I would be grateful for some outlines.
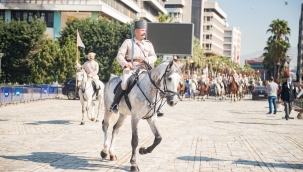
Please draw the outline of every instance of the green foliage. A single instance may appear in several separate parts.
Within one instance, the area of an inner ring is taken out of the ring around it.
[[[112,64],[110,70],[112,71],[109,73],[112,73],[116,75],[121,76],[123,73],[123,69],[122,68],[116,59],[115,58]]]
[[[163,61],[163,57],[162,56],[158,58],[157,59],[155,63],[154,62],[154,67],[156,67],[158,65]]]
[[[163,14],[159,12],[158,13],[157,20],[161,23],[170,23],[173,21],[173,17],[172,19],[169,14]]]
[[[74,41],[69,37],[67,37],[65,42],[59,52],[56,58],[55,72],[54,72],[56,75],[59,83],[62,83],[66,81],[66,79],[70,78],[75,77],[75,70],[74,65],[75,67],[76,51],[76,45]],[[83,59],[79,59],[83,61],[85,60]]]
[[[36,17],[30,24],[25,21],[18,21],[4,22],[0,19],[0,51],[5,53],[2,59],[2,72],[1,79],[2,81],[11,82],[25,83],[30,81],[31,62],[31,58],[39,49],[45,37],[44,34],[46,27],[45,22],[41,20],[37,20]]]
[[[67,41],[67,37],[70,36],[70,39],[76,42],[76,30],[78,29],[81,38],[85,46],[85,49],[79,47],[80,56],[83,57],[90,52],[96,53],[95,61],[97,61],[99,65],[99,76],[101,80],[106,81],[110,78],[110,73],[120,73],[117,67],[114,72],[111,68],[118,51],[122,43],[125,39],[130,38],[130,33],[128,23],[123,25],[117,22],[111,21],[104,18],[93,20],[90,18],[86,19],[75,19],[68,21],[66,27],[62,30],[61,35],[59,39],[60,45],[64,45]],[[87,60],[81,59],[79,60],[82,64]]]
[[[54,43],[50,40],[46,39],[44,42],[42,47],[33,57],[31,65],[31,81],[34,83],[38,84],[51,83],[55,81],[54,76],[56,68],[56,62],[57,64],[56,58],[58,51],[59,46],[57,42]]]

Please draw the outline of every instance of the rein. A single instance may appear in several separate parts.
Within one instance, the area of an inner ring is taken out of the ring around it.
[[[142,119],[148,119],[152,117],[155,113],[156,112],[156,108],[155,108],[160,101],[162,101],[161,102],[157,110],[158,111],[163,107],[166,101],[162,100],[166,97],[166,98],[169,96],[179,95],[179,93],[177,92],[172,91],[167,89],[166,78],[167,73],[169,73],[168,66],[166,68],[164,73],[160,79],[159,81],[160,83],[163,79],[164,88],[163,90],[157,86],[157,85],[153,79],[152,80],[151,73],[151,67],[148,63],[144,61],[144,63],[147,69],[147,73],[149,77],[150,81],[154,87],[155,87],[157,91],[156,93],[156,97],[154,102],[152,102],[148,99],[146,95],[143,91],[139,85],[139,81],[137,82],[137,86],[140,90],[141,92],[149,103],[149,105],[151,108],[148,112]],[[151,110],[154,110],[154,112],[151,116],[147,117],[145,116],[150,113]],[[173,93],[173,95],[169,95],[168,93]],[[158,97],[158,93],[160,94],[159,99]]]
[[[81,86],[82,84],[84,82],[84,88],[83,90],[82,87],[80,87],[78,88],[82,91],[83,95],[83,98],[86,102],[84,95],[85,91],[91,87],[92,87],[92,83],[90,84],[88,88],[86,88],[86,84],[88,81],[85,82],[84,81],[83,79],[81,82]],[[82,72],[84,73],[83,70]],[[94,94],[95,94],[95,93],[94,92]]]

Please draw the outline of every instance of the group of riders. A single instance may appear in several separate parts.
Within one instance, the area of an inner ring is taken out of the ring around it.
[[[234,81],[238,88],[241,84],[244,88],[247,88],[247,91],[251,91],[255,86],[260,86],[264,85],[260,77],[247,76],[246,74],[242,75],[241,73],[237,74],[236,70],[234,70],[229,74],[225,74],[217,73],[216,77],[212,77],[212,80],[210,80],[210,77],[208,77],[207,71],[203,70],[202,71],[201,75],[197,75],[197,71],[193,71],[193,73],[191,76],[187,75],[184,76],[185,80],[180,82],[181,85],[185,83],[188,83],[188,80],[191,80],[195,85],[196,83],[196,87],[198,90],[200,84],[205,86],[209,88],[209,86],[217,84],[222,88],[220,89],[228,90],[228,86],[230,83],[230,76],[234,77]],[[187,88],[188,90],[190,85],[186,84],[187,86],[186,90]]]

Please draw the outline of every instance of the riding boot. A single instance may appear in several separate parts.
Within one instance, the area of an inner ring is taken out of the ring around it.
[[[110,111],[116,113],[118,113],[118,105],[125,91],[125,89],[124,91],[121,87],[121,85],[117,90],[115,94],[114,100],[110,108]]]
[[[98,96],[100,88],[101,87],[97,88],[96,89],[96,99],[98,99]]]

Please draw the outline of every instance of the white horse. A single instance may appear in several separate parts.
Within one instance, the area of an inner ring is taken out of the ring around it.
[[[197,90],[197,85],[191,80],[193,79],[189,79],[189,85],[190,93],[189,98],[195,99],[195,93]]]
[[[219,100],[223,100],[224,92],[225,92],[224,87],[224,85],[222,89],[220,85],[220,84],[215,81],[213,82],[215,93],[215,99],[216,101],[218,97]]]
[[[114,151],[114,143],[120,127],[122,126],[127,116],[131,116],[132,138],[131,142],[132,150],[132,155],[130,160],[131,166],[131,171],[140,171],[136,163],[136,149],[138,145],[138,122],[142,119],[146,119],[155,137],[155,139],[152,145],[146,148],[143,147],[139,149],[139,153],[143,155],[152,152],[155,147],[161,142],[162,138],[156,125],[157,117],[157,110],[161,105],[161,99],[165,99],[168,105],[172,107],[177,104],[179,99],[178,97],[177,88],[182,75],[181,70],[181,66],[172,61],[164,61],[155,68],[140,75],[139,76],[138,83],[132,89],[128,96],[131,103],[132,109],[129,109],[124,98],[122,98],[119,104],[119,117],[114,113],[109,111],[114,98],[114,89],[121,79],[118,77],[112,79],[106,84],[105,91],[105,110],[103,123],[104,141],[104,148],[100,153],[102,158],[106,158],[109,152],[110,156],[110,160],[117,160]],[[118,118],[117,122],[113,127],[111,143],[110,145],[107,135],[110,117],[114,118],[113,122]]]
[[[93,121],[95,120],[94,113],[94,108],[95,104],[93,95],[94,93],[92,82],[91,78],[88,78],[86,72],[80,67],[81,68],[77,68],[76,76],[78,84],[79,90],[78,89],[81,104],[82,106],[82,118],[81,125],[83,125],[85,124],[84,119],[84,113],[86,112],[89,120]],[[96,122],[100,121],[98,119],[98,118],[101,106],[103,105],[104,92],[104,84],[100,81],[99,80],[100,91],[99,89],[99,94],[97,98],[99,104],[98,105],[98,109],[97,113]],[[90,118],[89,113],[90,107],[92,107],[91,112],[91,116]]]

